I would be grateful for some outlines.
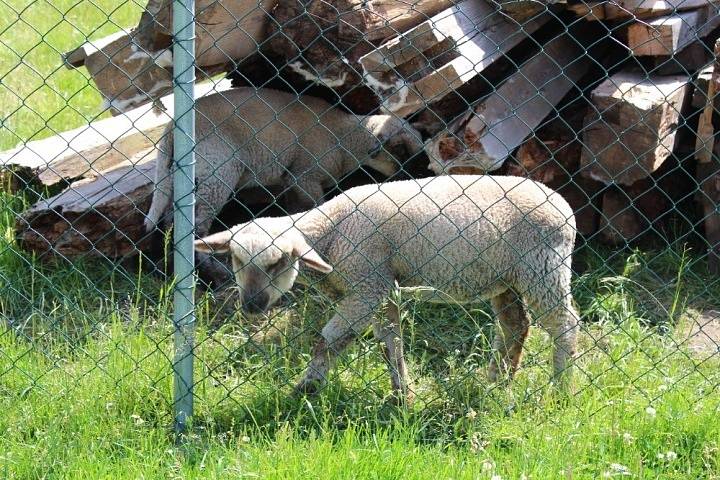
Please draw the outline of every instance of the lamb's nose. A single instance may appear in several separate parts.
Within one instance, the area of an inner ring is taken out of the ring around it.
[[[264,292],[254,293],[249,292],[243,295],[242,308],[243,312],[251,314],[258,314],[264,312],[267,308],[269,300],[268,294]]]

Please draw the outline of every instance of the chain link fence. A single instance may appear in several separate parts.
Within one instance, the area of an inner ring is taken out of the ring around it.
[[[462,422],[514,410],[531,409],[541,425],[559,422],[550,409],[537,408],[538,396],[555,389],[617,401],[614,390],[649,404],[674,391],[692,406],[716,395],[720,320],[720,164],[715,147],[718,16],[715,2],[492,2],[483,0],[357,1],[194,1],[145,2],[1,0],[0,144],[3,148],[2,249],[0,256],[0,389],[19,411],[28,395],[72,399],[91,387],[100,399],[116,390],[161,427],[174,419],[181,431],[195,404],[193,428],[222,431],[275,430],[289,421],[303,428],[385,415],[398,403],[422,416],[422,437],[429,440],[466,435]]]

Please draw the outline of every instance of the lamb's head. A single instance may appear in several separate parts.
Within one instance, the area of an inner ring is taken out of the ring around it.
[[[293,286],[298,274],[300,260],[308,267],[323,273],[329,273],[333,270],[307,242],[301,232],[288,223],[272,221],[279,219],[267,218],[249,222],[195,241],[195,249],[199,252],[210,253],[214,252],[221,253],[230,252],[235,277],[242,300],[242,309],[247,314],[259,314],[268,310]]]
[[[423,151],[424,147],[420,132],[403,119],[393,115],[374,115],[366,117],[364,123],[366,128],[377,140],[368,153],[370,158],[366,164],[387,176],[394,174],[402,164]]]

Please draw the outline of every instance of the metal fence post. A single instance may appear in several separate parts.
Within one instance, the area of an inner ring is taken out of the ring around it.
[[[195,0],[174,0],[173,5],[173,33],[174,37],[173,54],[175,124],[174,129],[174,157],[176,164],[174,176],[174,268],[176,283],[174,294],[174,325],[175,329],[174,386],[175,427],[176,433],[183,433],[193,412],[193,355],[195,316],[194,307],[194,215],[195,157],[194,153],[195,139],[194,91],[195,69],[195,29],[194,22]]]

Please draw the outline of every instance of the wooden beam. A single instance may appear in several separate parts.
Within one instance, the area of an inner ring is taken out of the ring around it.
[[[521,25],[515,22],[497,9],[482,0],[465,0],[366,55],[360,59],[367,83],[383,98],[382,105],[386,111],[402,116],[407,116],[442,98],[478,75],[491,64],[551,19],[551,14],[543,14]],[[420,56],[424,62],[431,64],[441,55],[434,51],[431,59],[426,57],[428,50],[439,45],[445,45],[443,56],[450,53],[450,58],[444,63],[436,66],[429,75],[413,82],[391,70]]]
[[[472,113],[462,118],[427,144],[426,151],[430,159],[430,168],[437,173],[450,172],[458,168],[491,171],[500,167],[508,156],[524,141],[589,69],[592,63],[571,32],[558,37],[545,44],[542,51],[524,64],[491,95],[477,105]]]
[[[597,181],[630,185],[656,171],[672,153],[675,143],[676,132],[681,118],[681,109],[690,90],[690,79],[686,76],[660,77],[637,73],[619,72],[605,81],[592,92],[591,98],[595,108],[586,119],[583,137],[584,147],[581,162],[584,174]]]
[[[649,22],[638,22],[628,27],[628,45],[634,56],[673,56],[694,42],[708,35],[720,25],[720,18],[717,5],[709,5],[703,8],[670,16],[657,18]]]
[[[173,96],[169,95],[161,100],[165,111],[158,110],[151,105],[145,105],[119,116],[101,120],[79,128],[48,138],[23,144],[8,152],[0,153],[0,164],[4,169],[23,168],[35,173],[44,185],[52,185],[62,180],[83,177],[111,168],[131,158],[139,151],[154,146],[160,139],[168,123],[172,121],[173,109]],[[223,80],[217,83],[205,83],[197,85],[196,96],[198,97],[230,89],[230,80]]]

